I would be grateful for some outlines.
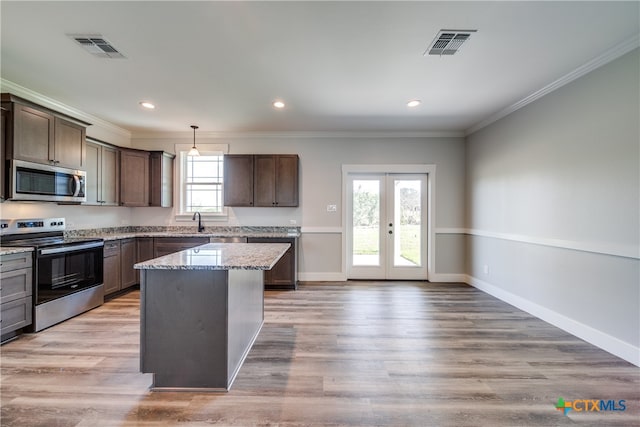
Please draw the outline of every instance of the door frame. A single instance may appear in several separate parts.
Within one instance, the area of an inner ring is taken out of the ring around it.
[[[348,203],[347,199],[348,191],[348,174],[426,174],[427,198],[427,228],[426,232],[427,238],[427,274],[424,280],[427,280],[435,274],[434,268],[435,264],[435,230],[434,230],[436,206],[435,202],[436,198],[436,164],[374,164],[368,165],[346,164],[342,166],[342,230],[342,271],[345,277],[347,276],[347,234],[348,214],[347,209]]]

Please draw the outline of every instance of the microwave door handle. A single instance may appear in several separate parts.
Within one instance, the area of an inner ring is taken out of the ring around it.
[[[79,193],[81,188],[80,181],[79,177],[77,175],[73,175],[74,184],[73,197],[77,197]]]

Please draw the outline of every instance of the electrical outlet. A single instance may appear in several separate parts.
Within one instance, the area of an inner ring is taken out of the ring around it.
[[[289,220],[290,224],[291,225],[297,225],[297,221],[298,220],[292,219]]]
[[[490,270],[488,265],[484,265],[483,268],[484,274],[487,275],[490,273]]]
[[[336,212],[337,210],[337,205],[333,204],[329,204],[326,209],[328,213],[329,212]]]

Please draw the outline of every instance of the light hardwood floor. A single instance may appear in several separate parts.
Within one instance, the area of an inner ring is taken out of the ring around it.
[[[467,285],[418,282],[366,282],[301,284],[299,291],[266,291],[264,326],[229,394],[148,392],[152,376],[139,373],[139,291],[134,291],[89,312],[37,334],[26,335],[1,347],[1,426],[169,426],[173,425],[278,426],[490,426],[637,425],[640,418],[640,369]],[[560,396],[567,401],[582,399],[626,400],[626,412],[569,412],[567,417],[553,407]]]

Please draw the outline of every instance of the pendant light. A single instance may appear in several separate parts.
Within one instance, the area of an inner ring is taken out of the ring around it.
[[[198,130],[198,126],[194,125],[190,125],[193,130],[193,135],[194,133],[193,140],[193,146],[189,152],[188,151],[188,156],[200,156],[200,154],[197,148],[196,149],[195,138],[195,132],[197,128]]]

